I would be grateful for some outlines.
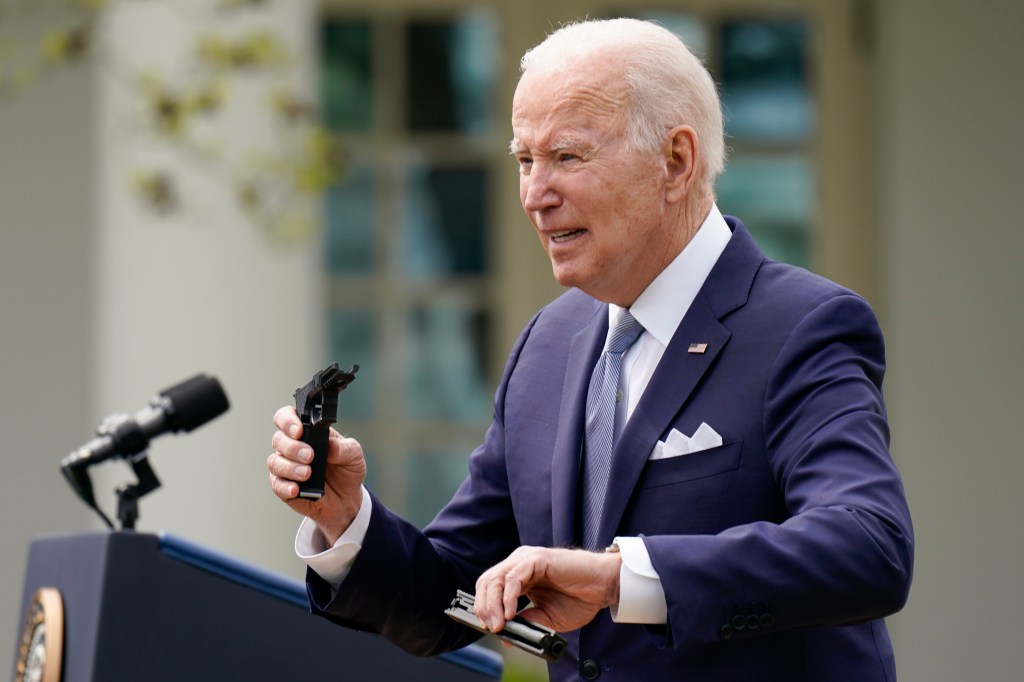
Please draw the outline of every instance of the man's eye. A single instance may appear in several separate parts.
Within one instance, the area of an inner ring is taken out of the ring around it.
[[[529,157],[519,157],[518,161],[521,171],[528,171],[532,165],[533,159]]]
[[[579,156],[572,153],[564,152],[560,153],[558,157],[560,162],[568,162],[572,161],[579,160]]]

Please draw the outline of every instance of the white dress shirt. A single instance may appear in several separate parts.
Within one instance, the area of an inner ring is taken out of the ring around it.
[[[691,241],[642,293],[628,310],[646,330],[624,355],[619,387],[623,397],[617,404],[617,424],[625,424],[633,412],[679,325],[731,237],[731,231],[715,205]],[[652,564],[645,544],[640,537],[617,537],[615,541],[622,555],[619,604],[610,610],[615,622],[657,624],[667,622],[667,606],[660,579]],[[609,325],[614,321],[621,308],[609,303]]]
[[[709,214],[691,241],[643,292],[629,309],[646,330],[624,355],[620,381],[621,399],[618,403],[617,424],[624,424],[632,414],[672,337],[731,237],[731,232],[717,207],[713,205]],[[617,537],[623,563],[620,573],[620,602],[611,610],[615,622],[657,624],[667,622],[667,608],[661,581],[651,562],[645,545],[640,537]],[[364,540],[372,510],[368,495],[364,489],[361,508],[355,520],[332,547],[327,547],[324,537],[310,519],[304,517],[295,540],[295,553],[336,590],[344,579]],[[609,327],[622,308],[609,303]]]

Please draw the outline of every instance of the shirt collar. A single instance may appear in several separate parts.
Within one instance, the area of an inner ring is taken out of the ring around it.
[[[676,330],[731,237],[732,233],[717,206],[713,204],[707,217],[692,239],[664,270],[648,286],[628,310],[661,345],[667,347]],[[614,304],[609,304],[609,325],[613,324],[621,308]]]

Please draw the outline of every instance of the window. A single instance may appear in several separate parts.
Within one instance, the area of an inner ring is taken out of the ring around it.
[[[815,185],[816,169],[812,154],[817,127],[817,114],[809,75],[811,30],[803,19],[736,19],[671,12],[631,12],[632,16],[655,20],[675,33],[703,59],[718,84],[723,108],[729,156],[726,168],[716,187],[718,204],[723,213],[739,216],[769,257],[806,267],[813,267],[812,247],[817,211]]]
[[[339,404],[339,422],[362,441],[368,458],[370,484],[397,510],[421,525],[433,517],[466,475],[466,454],[479,443],[491,416],[492,366],[488,352],[493,310],[488,296],[493,215],[491,188],[494,163],[507,163],[507,154],[492,145],[497,21],[488,11],[472,10],[447,17],[325,16],[321,30],[322,97],[325,123],[340,137],[349,159],[347,176],[325,196],[325,270],[329,275],[329,356],[341,364],[359,363],[360,373]]]

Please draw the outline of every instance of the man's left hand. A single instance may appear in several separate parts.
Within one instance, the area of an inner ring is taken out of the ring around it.
[[[534,547],[520,547],[506,559],[483,573],[476,582],[474,613],[491,632],[498,632],[516,615],[519,597],[526,596],[533,604],[520,614],[527,619],[560,632],[575,630],[589,623],[601,609],[618,603],[621,556],[617,553],[599,553],[583,550]]]

